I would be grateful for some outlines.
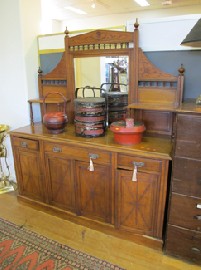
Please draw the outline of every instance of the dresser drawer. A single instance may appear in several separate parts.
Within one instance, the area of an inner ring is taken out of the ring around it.
[[[44,151],[47,152],[52,153],[56,156],[57,155],[64,155],[76,160],[89,161],[90,156],[94,162],[104,164],[110,164],[111,159],[111,155],[110,152],[98,150],[98,149],[87,147],[78,147],[74,144],[69,145],[65,144],[49,143],[44,142]]]
[[[135,162],[140,165],[138,168],[139,171],[145,171],[160,172],[161,170],[161,164],[162,162],[158,160],[155,160],[147,158],[135,156],[122,154],[118,154],[117,160],[117,164],[118,168],[122,168],[130,170],[133,170],[134,166],[134,162]]]
[[[173,193],[172,195],[171,202],[171,209],[169,219],[169,223],[173,225],[181,226],[182,227],[193,230],[201,231],[201,198],[197,198],[185,196]]]
[[[186,115],[180,114],[182,115],[178,115],[177,124],[176,146],[175,151],[175,155],[178,156],[196,158],[201,158],[201,132],[200,134],[201,126],[201,117],[196,115]]]
[[[39,150],[39,142],[36,140],[27,139],[27,138],[14,137],[13,140],[13,145],[17,147],[23,148],[24,149],[35,150]]]
[[[180,158],[176,157],[173,161],[173,171],[172,186],[172,190],[173,192],[182,194],[190,196],[199,197],[201,198],[201,161],[197,160],[188,159],[184,158]]]
[[[165,245],[165,250],[167,254],[176,256],[180,258],[186,259],[192,261],[197,264],[201,264],[201,233],[176,227],[169,225],[168,225],[166,238]]]

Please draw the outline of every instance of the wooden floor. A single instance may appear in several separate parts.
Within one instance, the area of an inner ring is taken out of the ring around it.
[[[6,219],[19,225],[22,225],[31,230],[44,235],[47,237],[84,252],[118,265],[128,270],[192,270],[201,269],[200,266],[196,266],[188,263],[168,256],[159,251],[136,244],[126,240],[121,240],[113,236],[110,236],[102,233],[68,221],[41,211],[36,210],[21,202],[19,203],[14,192],[11,192],[0,195],[0,217]]]

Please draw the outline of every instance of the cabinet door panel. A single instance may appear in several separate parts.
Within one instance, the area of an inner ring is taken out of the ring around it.
[[[27,196],[33,199],[39,200],[43,200],[43,184],[41,171],[40,166],[40,158],[38,152],[34,152],[22,151],[18,150],[16,151],[18,158],[17,165],[18,169],[17,170],[19,174],[18,177],[19,192],[21,196],[22,195]]]
[[[95,219],[107,222],[111,222],[111,195],[110,197],[111,191],[111,181],[110,166],[100,165],[94,164],[94,171],[89,171],[88,169],[89,163],[77,161],[76,164],[76,176],[77,196],[76,201],[78,204],[77,212],[80,215],[86,216]]]
[[[132,181],[132,177],[133,171],[128,171],[118,170],[117,176],[116,187],[117,200],[116,219],[116,225],[118,228],[130,231],[135,231],[142,234],[145,234],[155,236],[155,223],[157,212],[157,187],[158,177],[157,175],[138,172],[137,177],[137,181]]]
[[[46,155],[46,163],[48,170],[48,191],[49,203],[55,206],[57,206],[61,208],[69,210],[73,210],[74,208],[74,182],[72,176],[71,160],[69,159],[60,158]]]

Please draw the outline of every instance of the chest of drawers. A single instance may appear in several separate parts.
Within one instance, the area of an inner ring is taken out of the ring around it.
[[[201,132],[200,134],[201,126],[201,116],[196,114],[187,114],[177,113],[177,122],[175,146],[173,158],[172,183],[171,189],[169,213],[169,218],[167,228],[166,243],[165,247],[168,254],[175,255],[178,257],[192,261],[199,264],[201,263]]]

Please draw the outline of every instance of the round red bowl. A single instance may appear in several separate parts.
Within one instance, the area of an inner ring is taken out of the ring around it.
[[[110,128],[110,129],[114,134],[114,141],[120,144],[125,145],[131,145],[140,143],[142,140],[143,133],[145,130],[145,128],[144,124],[140,122],[136,122],[133,127],[126,127],[126,125],[125,121],[118,121],[120,122],[115,122],[111,123]]]

